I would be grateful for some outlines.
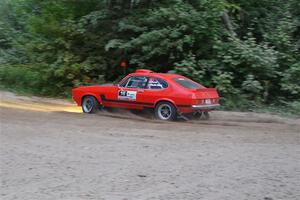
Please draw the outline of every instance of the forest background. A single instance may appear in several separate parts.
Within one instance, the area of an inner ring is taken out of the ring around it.
[[[132,72],[139,68],[145,68],[160,72],[172,72],[184,75],[208,87],[216,87],[221,94],[223,109],[240,110],[249,110],[262,109],[299,114],[300,108],[300,0],[294,0],[0,0],[0,84],[2,89],[8,89],[23,93],[45,96],[69,96],[72,87],[113,82],[124,75],[119,63],[124,60],[128,63],[127,73]]]

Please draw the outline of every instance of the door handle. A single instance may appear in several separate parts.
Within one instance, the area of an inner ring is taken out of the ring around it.
[[[144,92],[144,90],[139,90],[136,92],[140,93]]]

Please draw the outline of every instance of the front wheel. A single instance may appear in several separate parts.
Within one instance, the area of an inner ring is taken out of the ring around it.
[[[161,120],[172,121],[176,119],[177,117],[177,110],[175,106],[172,103],[168,102],[161,102],[157,104],[155,108],[155,114],[156,118],[160,119]]]
[[[95,97],[91,96],[88,96],[84,97],[84,98],[82,102],[82,109],[84,113],[95,113],[99,111],[99,103],[97,99]]]

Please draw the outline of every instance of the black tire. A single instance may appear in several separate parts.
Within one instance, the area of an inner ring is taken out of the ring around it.
[[[193,113],[191,117],[193,120],[200,120],[202,116],[202,112],[195,112],[197,113]]]
[[[93,96],[85,96],[82,101],[82,110],[84,113],[88,113],[90,114],[95,113],[99,111],[100,105],[97,99]]]
[[[175,106],[172,103],[168,102],[163,101],[165,102],[160,102],[156,105],[155,110],[155,117],[158,119],[168,121],[172,121],[176,120],[177,116],[177,110]]]

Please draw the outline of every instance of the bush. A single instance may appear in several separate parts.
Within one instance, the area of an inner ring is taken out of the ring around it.
[[[25,90],[31,93],[36,94],[43,95],[47,95],[47,91],[44,90],[43,85],[46,83],[44,82],[42,73],[25,66],[0,66],[0,83],[5,87],[13,89],[21,90]]]

